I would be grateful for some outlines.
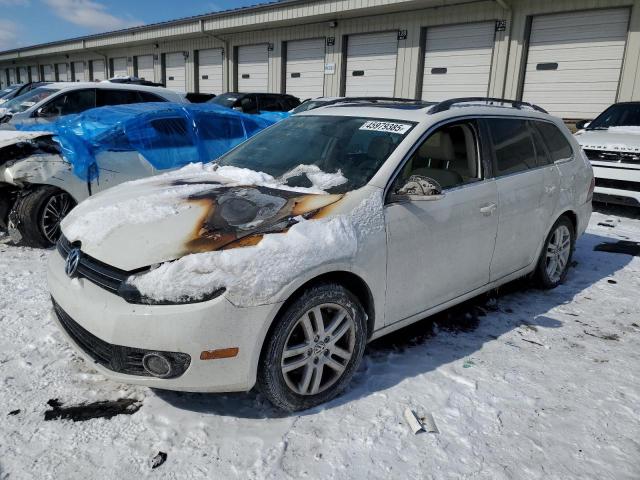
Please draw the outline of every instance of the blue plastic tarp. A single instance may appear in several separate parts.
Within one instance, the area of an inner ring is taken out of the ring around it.
[[[63,156],[72,166],[74,174],[82,180],[94,180],[99,174],[95,157],[102,151],[137,151],[157,169],[161,170],[180,167],[192,162],[208,162],[214,160],[254,134],[284,118],[288,115],[274,112],[256,115],[250,115],[212,104],[144,103],[97,108],[75,115],[68,115],[51,124],[41,125],[17,125],[18,130],[52,132],[56,141],[60,144]]]

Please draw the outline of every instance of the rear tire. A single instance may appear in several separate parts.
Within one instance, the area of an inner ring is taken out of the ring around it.
[[[563,283],[567,275],[571,261],[573,253],[575,241],[575,234],[573,225],[569,218],[563,215],[555,223],[552,227],[544,243],[538,262],[534,276],[534,280],[537,286],[544,289],[552,289]]]
[[[365,349],[367,337],[366,315],[362,306],[356,297],[343,286],[331,283],[311,287],[289,305],[280,316],[265,343],[258,368],[257,387],[278,408],[289,411],[304,410],[328,401],[340,393],[348,384],[360,363]]]
[[[64,191],[52,186],[43,186],[32,190],[18,198],[9,216],[9,232],[12,238],[20,244],[26,246],[40,248],[48,248],[55,244],[60,235],[60,222],[76,204],[72,197]]]

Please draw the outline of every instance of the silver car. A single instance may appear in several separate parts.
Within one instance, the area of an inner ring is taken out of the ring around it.
[[[48,279],[57,322],[69,340],[98,371],[117,381],[184,391],[246,391],[256,385],[275,405],[287,410],[305,409],[331,399],[347,385],[361,361],[366,342],[520,277],[531,275],[542,288],[554,288],[566,278],[576,239],[586,231],[594,186],[591,166],[563,122],[530,105],[516,102],[464,99],[432,104],[409,102],[350,103],[346,98],[340,103],[296,115],[268,128],[221,157],[217,164],[190,168],[116,187],[78,205],[62,223],[62,236],[49,262]]]

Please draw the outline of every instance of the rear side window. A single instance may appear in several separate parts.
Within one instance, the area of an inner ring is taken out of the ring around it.
[[[572,156],[573,152],[570,144],[557,126],[547,122],[541,122],[535,121],[534,123],[541,135],[549,151],[552,161],[556,161],[566,159]]]
[[[60,116],[84,112],[84,111],[95,107],[96,98],[95,94],[95,90],[91,89],[81,90],[73,91],[58,97],[47,104],[45,109],[48,116]]]
[[[495,154],[495,162],[494,169],[496,176],[508,175],[537,167],[536,154],[532,138],[529,131],[526,120],[510,118],[501,118],[499,119],[489,119],[486,121],[490,133]]]
[[[97,107],[106,106],[139,103],[139,99],[136,91],[122,90],[115,90],[97,89]]]
[[[547,149],[539,131],[535,127],[533,124],[536,123],[530,121],[529,125],[536,153],[537,163],[538,166],[544,166],[549,165],[553,163],[547,151]]]

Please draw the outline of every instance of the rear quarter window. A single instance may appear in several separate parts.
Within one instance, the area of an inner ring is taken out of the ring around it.
[[[574,154],[571,146],[564,134],[560,131],[558,127],[551,123],[545,122],[538,121],[533,122],[540,133],[547,147],[552,161],[556,161],[569,158]]]
[[[494,118],[486,121],[490,132],[495,156],[495,162],[494,169],[496,176],[503,176],[528,170],[537,167],[536,154],[532,138],[529,131],[526,120],[510,118]]]

